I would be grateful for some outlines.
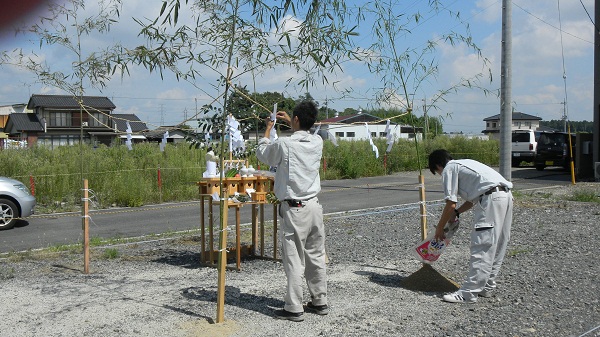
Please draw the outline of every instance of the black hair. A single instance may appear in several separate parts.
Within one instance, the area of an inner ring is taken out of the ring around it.
[[[300,124],[300,129],[307,131],[313,126],[317,119],[318,111],[316,105],[313,101],[305,100],[298,103],[295,107],[293,111],[293,116],[297,116]]]
[[[431,152],[429,156],[428,163],[429,168],[433,175],[434,174],[435,174],[438,165],[444,168],[449,161],[453,159],[449,152],[443,149],[439,149],[432,152]]]

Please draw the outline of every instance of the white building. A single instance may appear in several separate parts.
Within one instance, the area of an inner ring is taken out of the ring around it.
[[[329,139],[329,133],[333,134],[337,139],[344,140],[364,140],[368,139],[367,129],[364,124],[368,123],[368,131],[373,139],[386,137],[386,125],[387,121],[373,115],[362,113],[352,115],[338,116],[320,121],[316,123],[312,130],[320,126],[319,134],[325,139]],[[415,135],[421,140],[423,129],[405,125],[400,125],[396,123],[390,123],[390,127],[394,135],[395,139],[414,139]]]

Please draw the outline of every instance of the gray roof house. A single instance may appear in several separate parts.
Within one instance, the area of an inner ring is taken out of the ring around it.
[[[512,123],[511,130],[526,130],[530,129],[534,131],[540,129],[540,122],[543,118],[519,112],[513,111],[512,114]],[[482,131],[484,134],[488,134],[491,138],[499,138],[499,134],[501,127],[501,114],[496,114],[498,115],[491,116],[482,120],[486,123],[486,129]]]
[[[6,142],[13,141],[18,141],[23,142],[29,147],[33,146],[37,141],[39,134],[43,133],[44,129],[36,114],[30,113],[13,113],[8,116],[6,124],[4,128],[4,133],[8,135],[18,135],[16,136],[12,136],[10,141],[7,136],[0,144],[0,148],[5,148]]]
[[[71,95],[39,95],[33,94],[30,99],[27,106],[38,117],[44,128],[45,132],[38,137],[38,143],[53,147],[63,145],[78,144],[82,128],[84,142],[96,145],[101,144],[110,145],[116,136],[111,124],[110,119],[112,112],[116,107],[107,97],[89,96],[75,97]]]
[[[141,133],[147,130],[146,125],[134,114],[112,114],[116,107],[107,97],[91,96],[76,97],[69,95],[34,95],[30,97],[27,107],[32,113],[13,113],[9,115],[4,132],[14,139],[27,140],[27,146],[38,144],[52,147],[78,144],[83,133],[83,142],[95,145],[103,144],[107,146],[113,144],[115,140],[125,133],[128,120],[135,138],[145,140]]]

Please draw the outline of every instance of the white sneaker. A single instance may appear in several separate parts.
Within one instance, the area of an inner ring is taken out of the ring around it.
[[[442,298],[443,301],[451,303],[458,303],[469,304],[476,303],[476,298],[471,299],[467,300],[461,295],[460,291],[456,291],[456,292],[449,294],[444,295]]]

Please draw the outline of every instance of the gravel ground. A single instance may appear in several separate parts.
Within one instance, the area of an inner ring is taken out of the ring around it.
[[[285,276],[280,262],[261,259],[245,259],[240,272],[228,271],[226,283],[225,322],[216,324],[217,271],[213,268],[199,266],[199,239],[190,234],[176,238],[93,249],[90,275],[83,273],[81,253],[27,252],[0,259],[0,301],[4,314],[0,324],[0,336],[361,336],[600,336],[600,311],[598,277],[600,273],[598,241],[594,234],[600,222],[600,203],[565,201],[567,196],[585,188],[585,193],[600,193],[598,184],[579,184],[573,187],[541,191],[531,195],[517,194],[511,243],[499,280],[499,288],[493,298],[482,298],[475,304],[449,304],[441,301],[443,283],[452,280],[460,283],[466,272],[468,256],[468,230],[461,229],[444,255],[433,266],[438,277],[440,291],[419,291],[408,286],[422,266],[407,251],[420,240],[420,216],[417,208],[404,206],[353,213],[333,214],[326,216],[330,314],[325,316],[306,313],[304,322],[297,323],[273,319],[273,311],[283,306]],[[434,224],[441,209],[440,205],[428,205],[429,225]],[[463,216],[464,227],[471,219],[468,213]],[[105,257],[116,250],[118,258]]]

